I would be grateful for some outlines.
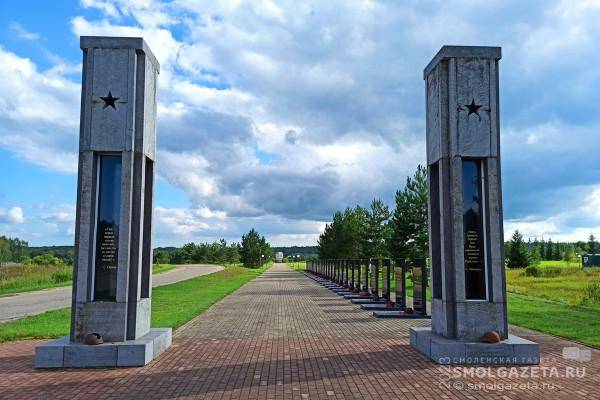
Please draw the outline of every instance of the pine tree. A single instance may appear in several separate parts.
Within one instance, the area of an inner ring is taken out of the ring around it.
[[[553,249],[552,256],[552,260],[561,260],[561,246],[559,242],[558,242],[554,244]]]
[[[541,257],[540,248],[539,246],[533,246],[529,254],[529,266],[539,266],[541,261]]]
[[[547,260],[552,260],[553,258],[553,244],[552,239],[549,239],[549,240],[546,247],[546,251],[544,259]]]
[[[367,235],[363,243],[365,249],[368,257],[380,258],[388,255],[387,243],[389,243],[389,226],[388,221],[391,215],[388,206],[383,203],[380,199],[374,199],[371,204],[371,208],[369,215],[367,229]]]
[[[419,165],[413,177],[408,177],[406,182],[405,189],[396,191],[396,205],[391,222],[392,234],[390,245],[390,251],[393,257],[410,258],[416,258],[427,257],[428,253],[428,193],[427,172],[424,166]]]
[[[546,258],[546,244],[543,238],[540,244],[540,255],[542,260],[545,260]]]
[[[596,254],[598,251],[598,244],[596,241],[596,239],[593,233],[590,233],[589,237],[588,238],[588,242],[587,249],[589,254]]]
[[[261,237],[253,227],[247,234],[242,236],[240,253],[242,261],[245,267],[255,268],[259,267],[271,258],[272,249],[263,236]]]
[[[517,229],[513,234],[511,238],[509,249],[508,262],[508,268],[526,268],[529,264],[528,253],[526,247],[523,237]]]
[[[536,238],[531,246],[529,250],[529,265],[532,265],[539,266],[540,263],[542,259],[541,247],[540,243]]]

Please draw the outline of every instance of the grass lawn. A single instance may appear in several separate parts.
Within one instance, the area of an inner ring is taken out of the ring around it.
[[[38,266],[36,265],[28,266],[21,264],[14,264],[9,266],[3,266],[0,270],[0,297],[6,295],[57,287],[70,286],[72,283],[72,266]],[[153,267],[153,274],[159,274],[173,269],[177,266],[170,264],[155,264]]]
[[[508,293],[508,317],[509,323],[581,342],[593,346],[600,347],[600,309],[571,306],[555,302],[546,301],[518,294]]]
[[[585,298],[585,290],[588,285],[596,284],[600,283],[600,268],[587,268],[584,270],[574,267],[560,267],[561,274],[554,276],[547,276],[534,277],[525,275],[524,269],[506,269],[507,291],[513,293],[564,303],[568,305],[584,305],[600,309],[599,299]],[[542,270],[549,267],[545,265]]]
[[[571,261],[569,262],[562,260],[541,260],[540,263],[540,267],[577,267],[581,268],[582,265],[580,260]]]
[[[246,283],[266,270],[270,265],[257,269],[249,269],[237,266],[232,266],[213,274],[201,276],[188,280],[164,286],[154,288],[152,294],[152,327],[172,327],[176,329],[199,314],[224,297],[230,294]],[[68,335],[70,323],[70,308],[65,308],[5,323],[0,325],[0,342],[24,339],[45,338],[53,338]]]

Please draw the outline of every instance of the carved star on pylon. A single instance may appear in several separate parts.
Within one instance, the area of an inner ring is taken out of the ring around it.
[[[106,97],[102,97],[101,95],[100,99],[106,104],[104,104],[103,109],[104,109],[110,106],[111,107],[116,110],[115,102],[120,98],[118,97],[113,97],[111,92],[110,90],[108,94]]]
[[[463,105],[467,108],[468,112],[468,115],[466,116],[470,116],[472,114],[476,114],[478,117],[479,115],[479,109],[483,106],[481,105],[477,105],[474,100],[474,98],[473,97],[471,104]]]

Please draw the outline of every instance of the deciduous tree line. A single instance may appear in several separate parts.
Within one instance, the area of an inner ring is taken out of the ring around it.
[[[247,234],[243,235],[241,243],[235,243],[227,244],[226,240],[222,239],[218,242],[197,244],[193,243],[189,243],[180,248],[162,249],[157,249],[154,253],[154,263],[187,264],[197,263],[200,264],[231,264],[241,262],[247,267],[256,268],[261,266],[272,259],[273,253],[270,246],[264,237],[259,234],[253,227]]]
[[[162,249],[154,251],[154,262],[162,264],[191,264],[196,263],[200,264],[204,263],[209,264],[229,264],[239,262],[240,258],[239,251],[239,244],[235,243],[227,244],[226,240],[222,239],[218,242],[208,243],[188,243],[180,248],[172,249]]]
[[[24,241],[17,238],[11,238],[3,236],[0,236],[0,266],[4,263],[11,262],[21,262],[26,260],[29,256],[28,247],[28,243]]]
[[[331,223],[327,224],[318,241],[318,249],[319,257],[324,259],[393,258],[412,258],[427,257],[428,251],[427,204],[428,193],[427,184],[427,173],[425,168],[419,165],[413,176],[407,178],[404,188],[397,191],[395,198],[395,208],[392,210],[379,199],[373,199],[368,209],[358,205],[353,208],[348,207],[343,211],[338,211],[334,213]]]

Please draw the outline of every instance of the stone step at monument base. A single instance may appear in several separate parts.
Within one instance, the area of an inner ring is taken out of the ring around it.
[[[332,291],[336,294],[340,296],[342,296],[352,294],[352,292],[346,291]]]
[[[538,344],[514,335],[509,334],[507,339],[495,344],[476,342],[472,342],[449,339],[433,333],[430,327],[415,327],[410,329],[410,340],[411,346],[430,358],[435,362],[439,364],[472,365],[539,365],[539,348]]]
[[[144,366],[157,357],[172,344],[172,328],[156,328],[150,330],[147,334],[135,340],[94,345],[88,345],[70,342],[68,337],[64,337],[48,342],[36,347],[35,358],[35,368],[78,368],[101,367],[125,367]]]
[[[359,298],[357,299],[351,299],[351,303],[356,304],[385,304],[388,303],[384,300],[374,300],[371,298]]]
[[[394,310],[394,308],[399,311],[399,307],[393,307],[395,306],[389,307],[388,305],[388,301],[384,299],[382,303],[372,303],[360,304],[361,309],[373,311]]]
[[[335,293],[342,292],[347,293],[351,293],[351,292],[344,288],[338,287],[336,288],[330,288],[328,289]]]
[[[422,314],[420,313],[408,312],[400,310],[386,310],[384,311],[374,311],[373,316],[377,318],[385,318],[392,319],[396,318],[415,319],[428,319],[432,318],[428,315]]]
[[[367,299],[367,297],[366,296],[362,296],[354,292],[350,293],[352,294],[345,294],[344,297],[346,299]]]
[[[326,280],[322,278],[312,275],[310,275],[306,274],[306,276],[318,282],[326,282]]]

